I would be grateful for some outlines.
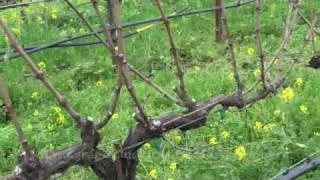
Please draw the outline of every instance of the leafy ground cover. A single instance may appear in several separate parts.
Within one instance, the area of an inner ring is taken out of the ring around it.
[[[313,55],[312,46],[308,46],[301,50],[308,27],[302,20],[296,27],[287,55],[294,56],[298,53],[298,62],[283,89],[275,95],[244,110],[231,109],[224,111],[219,108],[211,114],[207,126],[187,133],[176,131],[167,135],[167,141],[159,139],[145,145],[140,152],[140,161],[138,175],[138,179],[267,179],[306,156],[318,151],[320,136],[319,106],[320,82],[319,71],[304,66]],[[51,49],[31,55],[37,64],[49,77],[54,84],[78,111],[95,119],[100,119],[111,100],[111,94],[115,79],[110,57],[101,46]],[[47,152],[61,149],[79,140],[77,130],[69,117],[58,107],[53,98],[32,75],[22,60],[18,58],[11,61],[1,62],[0,71],[4,76],[17,111],[33,150],[41,156]],[[186,75],[187,90],[195,100],[202,101],[215,94],[233,92],[235,87],[231,69],[226,59],[225,44],[219,45],[214,43],[214,34],[213,15],[209,14],[185,17],[172,21],[175,38],[183,56]],[[88,31],[78,18],[60,1],[47,4],[40,4],[24,8],[0,12],[21,43],[27,45],[41,44],[56,40],[69,35],[80,34]],[[126,39],[126,52],[131,63],[144,73],[149,75],[167,91],[172,92],[176,82],[166,36],[161,26],[157,25],[137,35]],[[239,72],[249,88],[259,75],[259,66],[255,48],[255,8],[253,4],[239,8],[228,10],[229,23],[235,41],[237,58],[241,65],[245,65]],[[269,58],[280,45],[287,9],[287,1],[271,1],[264,1],[262,19],[263,47]],[[103,138],[100,148],[114,153],[114,144],[120,143],[127,134],[127,129],[135,124],[131,117],[134,108],[128,94],[124,92],[116,113],[109,124],[102,132]],[[5,110],[1,108],[0,125],[0,171],[3,176],[14,168],[19,151],[19,147],[14,128],[6,116]],[[136,91],[150,114],[157,115],[180,108],[162,98],[138,79],[135,79]],[[158,10],[148,1],[134,0],[124,2],[126,22],[158,16]],[[164,6],[168,15],[187,6],[191,9],[213,7],[213,2],[208,0],[204,1],[183,0],[179,1],[167,0]],[[83,168],[73,168],[61,176],[57,175],[58,179],[96,179],[95,175]],[[73,1],[90,21],[98,28],[99,24],[90,5],[81,0]],[[302,11],[310,20],[319,7],[320,2],[305,1],[302,5]],[[1,32],[0,41],[0,51],[7,51],[8,41]],[[305,178],[315,179],[319,173],[314,173]],[[20,13],[22,9],[26,17]],[[287,57],[286,62],[292,61]],[[88,37],[87,41],[94,40]]]

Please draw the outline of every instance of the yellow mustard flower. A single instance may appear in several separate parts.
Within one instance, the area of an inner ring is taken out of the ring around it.
[[[145,143],[143,147],[147,149],[150,149],[151,148],[151,144],[149,143]]]
[[[176,144],[180,144],[182,140],[182,137],[178,135],[177,134],[174,138],[174,140]]]
[[[38,110],[35,110],[32,114],[33,116],[38,117],[40,114]]]
[[[256,121],[255,124],[254,129],[257,131],[261,131],[263,127],[263,125],[260,121]]]
[[[252,57],[254,55],[255,51],[253,48],[248,48],[247,52],[250,57]]]
[[[169,166],[169,170],[170,169],[173,171],[177,169],[177,163],[175,162],[171,162]]]
[[[42,71],[46,71],[46,64],[42,61],[37,64],[38,68]]]
[[[287,102],[291,101],[294,97],[295,94],[292,88],[290,87],[286,87],[288,88],[283,89],[281,93],[281,98],[286,102]]]
[[[153,179],[157,179],[157,170],[154,168],[150,170],[152,171],[149,172],[149,174]]]
[[[111,118],[113,120],[118,120],[119,118],[119,114],[118,113],[114,113]]]
[[[218,144],[217,139],[216,137],[211,137],[209,140],[209,144],[213,145],[213,146]]]
[[[300,105],[299,108],[300,112],[302,112],[304,114],[308,114],[308,107],[304,105]]]
[[[226,140],[230,137],[230,133],[227,131],[223,131],[221,134],[222,138]]]
[[[242,146],[239,146],[236,148],[234,153],[236,157],[239,161],[243,160],[247,155],[245,147],[241,145]]]
[[[303,78],[296,78],[295,83],[295,85],[300,87],[301,86],[302,86],[304,82]]]
[[[257,76],[257,78],[261,76],[261,70],[259,69],[255,69],[253,73],[256,78]]]
[[[31,95],[31,99],[34,100],[40,99],[39,98],[39,93],[37,92],[33,92]]]
[[[187,160],[191,159],[190,155],[186,153],[185,152],[182,156],[183,159]]]
[[[65,124],[65,116],[61,113],[59,113],[57,119],[56,118],[57,124],[61,125]]]
[[[103,82],[100,80],[96,82],[96,86],[98,87],[102,87],[103,86]]]

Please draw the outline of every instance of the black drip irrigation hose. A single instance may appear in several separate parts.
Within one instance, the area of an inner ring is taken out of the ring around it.
[[[34,4],[44,2],[50,2],[54,0],[49,1],[47,0],[36,0],[34,1],[22,3],[11,4],[3,6],[0,6],[0,10],[4,10],[13,8],[24,7]]]
[[[92,42],[71,43],[67,43],[67,42],[92,36],[95,35],[95,32],[89,32],[89,33],[78,35],[65,37],[64,39],[53,42],[43,45],[25,48],[26,52],[26,53],[30,54],[44,50],[49,48],[62,47],[71,47],[84,46],[100,44],[102,43],[98,41]],[[168,19],[173,19],[181,17],[190,16],[200,14],[215,12],[216,10],[223,9],[228,9],[235,8],[249,4],[254,2],[257,0],[250,0],[246,1],[239,1],[236,3],[222,7],[216,7],[204,9],[201,9],[188,12],[183,12],[177,13],[167,16]],[[123,24],[121,27],[123,29],[137,26],[146,24],[150,24],[163,21],[161,17],[157,17],[155,18],[144,20],[140,20]],[[2,57],[0,58],[0,62],[1,62],[19,57],[20,56],[16,54],[9,57]],[[127,34],[125,37],[129,37],[139,33],[139,32],[135,31],[135,32]],[[100,29],[96,32],[101,33],[104,31]],[[111,26],[109,30],[113,30],[116,28]]]
[[[309,172],[319,169],[320,165],[320,160],[317,154],[317,152],[309,157],[305,158],[289,168],[282,172],[280,174],[273,177],[272,180],[292,180],[297,178]]]

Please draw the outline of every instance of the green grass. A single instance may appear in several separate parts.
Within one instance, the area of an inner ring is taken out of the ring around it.
[[[242,111],[232,108],[225,113],[224,119],[215,111],[210,114],[207,126],[183,134],[179,131],[169,132],[168,137],[176,146],[191,149],[197,149],[193,154],[178,150],[165,141],[152,141],[150,149],[146,146],[139,151],[140,162],[138,168],[138,179],[151,179],[149,172],[153,169],[157,170],[158,179],[267,179],[277,174],[282,169],[319,150],[320,131],[319,110],[320,79],[319,72],[304,66],[313,54],[310,44],[299,56],[300,62],[291,73],[285,87],[289,86],[296,92],[293,100],[287,103],[282,100],[280,92]],[[51,49],[30,55],[36,63],[45,62],[47,76],[57,88],[83,116],[91,116],[96,122],[102,117],[111,100],[111,93],[115,83],[115,76],[112,69],[110,56],[101,45],[88,47]],[[53,98],[40,82],[29,76],[30,72],[23,61],[19,58],[12,61],[1,63],[0,72],[4,76],[19,117],[32,148],[40,157],[49,152],[62,149],[79,141],[78,131],[70,118],[65,114],[65,125],[57,125],[56,116],[51,107],[58,106]],[[207,14],[181,18],[172,21],[176,41],[185,58],[187,89],[191,97],[200,102],[218,94],[227,94],[235,90],[234,80],[230,80],[231,68],[226,59],[228,55],[224,49],[225,45],[215,45],[214,40],[213,14]],[[29,45],[49,42],[59,39],[67,34],[87,31],[78,18],[61,3],[53,3],[46,8],[36,5],[25,10],[29,18],[29,23],[18,22],[20,9],[0,12],[0,16],[4,16],[10,27],[22,29],[18,40],[23,44]],[[126,51],[130,63],[146,74],[154,71],[154,81],[173,95],[173,88],[177,83],[171,61],[166,34],[160,24],[153,28],[136,36],[126,39]],[[254,4],[241,8],[228,11],[230,26],[235,42],[238,63],[249,62],[249,69],[240,69],[241,77],[249,88],[256,79],[253,73],[255,69],[259,67],[258,58],[249,56],[247,50],[255,47],[255,31]],[[269,60],[281,43],[281,37],[287,10],[286,1],[270,1],[264,3],[262,23],[263,45]],[[102,140],[99,148],[114,154],[114,143],[119,143],[127,136],[128,128],[132,127],[135,123],[131,116],[134,108],[127,92],[123,91],[117,111],[120,119],[113,119],[102,131]],[[19,148],[14,128],[4,115],[4,110],[0,110],[0,176],[9,173],[16,164]],[[135,78],[134,82],[139,99],[146,103],[145,107],[148,114],[154,116],[173,111],[177,112],[181,109],[161,97],[151,88]],[[149,1],[135,0],[129,2],[125,0],[125,22],[158,16],[158,12]],[[179,1],[167,0],[164,5],[168,14],[187,6],[191,9],[213,7],[212,0],[201,1],[183,0]],[[300,20],[288,50],[287,55],[299,52],[308,27]],[[56,176],[60,179],[97,179],[90,169],[74,167],[67,172]],[[309,19],[319,6],[320,2],[315,2],[311,5],[307,3],[302,4],[303,11]],[[79,7],[97,28],[98,22],[89,4]],[[248,155],[241,161],[237,160],[234,154],[235,149],[243,144]],[[258,121],[264,125],[271,124],[277,125],[270,131],[266,132],[256,130],[254,124]],[[0,33],[0,50],[6,49],[4,34]],[[218,137],[218,145],[211,147],[208,143],[211,137]],[[231,135],[225,141],[221,136],[221,131],[228,131]],[[307,114],[302,113],[298,108],[303,104],[309,109]],[[295,78],[303,78],[304,82],[301,86],[296,85]],[[173,171],[169,167],[172,162],[177,162],[177,168]],[[52,18],[52,9],[57,9],[57,19]],[[315,179],[319,172],[305,178]],[[36,99],[31,97],[33,92],[39,93]],[[189,155],[191,159],[182,159],[185,153]],[[102,81],[103,86],[97,86],[97,81]],[[279,116],[273,113],[277,110],[281,110]],[[291,59],[285,59],[287,64]],[[34,111],[40,112],[35,116]],[[182,137],[181,141],[176,137]]]

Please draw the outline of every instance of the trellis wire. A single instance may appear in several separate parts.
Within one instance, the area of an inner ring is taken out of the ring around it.
[[[228,9],[240,7],[254,2],[257,0],[249,0],[247,1],[239,1],[230,5],[227,5],[223,7],[216,7],[203,9],[195,10],[188,12],[184,12],[171,15],[167,16],[168,20],[181,17],[194,15],[213,12],[220,9]],[[50,48],[59,47],[69,47],[66,42],[67,42],[92,36],[96,33],[89,32],[89,33],[84,34],[80,35],[76,35],[72,37],[68,37],[68,36],[65,38],[51,43],[45,44],[41,46],[36,46],[31,49],[32,50],[25,49],[28,54],[30,54],[43,50]],[[140,20],[126,23],[121,26],[123,29],[141,25],[159,22],[163,19],[160,17],[156,17],[158,18],[154,18],[145,20]],[[103,42],[99,41],[94,42],[80,43],[70,45],[74,47],[81,46],[86,46],[91,45],[100,44]],[[6,57],[2,57],[0,58],[0,62],[6,60],[8,60],[19,57],[19,55],[11,55],[13,56]],[[131,33],[126,36],[129,37],[137,33],[133,32],[131,35]],[[103,33],[103,30],[99,29],[101,30],[97,30],[98,33]],[[111,26],[109,30],[113,30],[116,28]],[[61,44],[65,43],[65,45]]]
[[[24,7],[34,4],[38,3],[47,2],[51,2],[55,0],[47,1],[49,0],[34,0],[36,1],[27,2],[23,3],[11,4],[3,6],[0,6],[0,10],[4,10],[13,8]]]

